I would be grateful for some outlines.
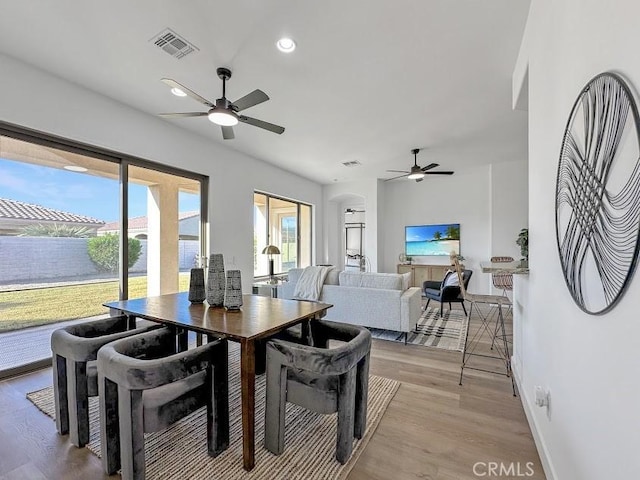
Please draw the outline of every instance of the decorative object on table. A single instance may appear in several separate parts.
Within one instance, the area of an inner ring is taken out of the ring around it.
[[[226,286],[224,296],[224,307],[228,310],[239,310],[243,303],[241,281],[241,270],[228,270],[226,277]]]
[[[222,254],[210,254],[209,271],[207,282],[206,300],[210,306],[222,306],[224,302],[225,288],[225,277],[224,260]]]
[[[270,284],[271,283],[275,283],[274,272],[274,262],[273,255],[278,255],[281,253],[278,247],[273,245],[268,245],[263,249],[262,254],[268,254]]]
[[[203,303],[206,297],[205,285],[204,268],[192,268],[190,272],[190,284],[189,289],[188,298],[191,303]]]
[[[593,78],[582,90],[575,101],[566,126],[559,159],[556,190],[556,234],[559,257],[566,284],[576,304],[585,312],[591,314],[602,314],[613,308],[626,290],[635,269],[638,253],[638,237],[640,225],[640,125],[637,106],[630,89],[621,77],[612,73],[602,73]]]
[[[522,257],[521,261],[528,262],[528,228],[523,228],[518,235],[516,243],[520,248]]]

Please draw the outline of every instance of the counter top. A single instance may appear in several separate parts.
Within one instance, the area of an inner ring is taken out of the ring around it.
[[[480,266],[483,273],[491,273],[514,274],[528,274],[529,270],[528,263],[520,261],[515,261],[511,262],[480,262]]]

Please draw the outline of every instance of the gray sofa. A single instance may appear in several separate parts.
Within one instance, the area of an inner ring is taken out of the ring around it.
[[[374,273],[348,272],[332,270],[326,277],[319,301],[334,305],[327,312],[326,319],[347,323],[407,333],[415,326],[421,314],[421,290],[416,287],[408,287],[410,274]],[[291,269],[288,273],[288,281],[278,286],[278,298],[294,299],[295,286],[304,269]]]

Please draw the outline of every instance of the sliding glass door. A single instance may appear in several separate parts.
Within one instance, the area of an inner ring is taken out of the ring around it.
[[[49,338],[52,330],[60,325],[108,315],[103,303],[115,300],[188,290],[188,272],[205,250],[201,219],[206,208],[202,193],[206,189],[207,177],[174,170],[147,162],[110,155],[87,148],[58,144],[54,140],[0,129],[0,377],[17,372],[27,364],[37,365],[50,357]],[[123,248],[122,238],[128,238]],[[126,252],[126,265],[122,264]]]
[[[287,273],[291,268],[308,266],[311,264],[312,240],[311,206],[306,204],[285,199],[262,193],[256,192],[254,196],[254,278],[268,275],[268,256],[261,253],[267,245],[273,245],[279,248],[280,255],[273,255],[275,274]]]

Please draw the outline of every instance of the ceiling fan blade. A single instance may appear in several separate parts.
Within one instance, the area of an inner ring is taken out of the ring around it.
[[[423,178],[419,178],[415,179],[416,183],[421,182],[425,179],[422,177]]]
[[[406,173],[403,175],[401,175],[387,179],[384,180],[385,182],[408,176],[411,173]]]
[[[246,109],[264,102],[270,99],[269,98],[268,95],[262,91],[257,89],[252,92],[239,99],[232,103],[235,111],[240,111]]]
[[[165,118],[178,118],[195,117],[206,116],[209,114],[206,112],[185,112],[183,113],[159,113],[158,116]]]
[[[222,133],[223,137],[223,139],[227,140],[228,139],[234,139],[235,137],[233,127],[229,126],[221,126]]]
[[[404,173],[408,174],[411,173],[407,171],[393,170],[386,170],[387,172],[396,173]]]
[[[424,172],[426,176],[427,175],[452,175],[455,173],[452,171],[437,171],[435,172]]]
[[[215,107],[214,103],[202,97],[196,93],[184,86],[174,80],[168,78],[164,78],[160,81],[173,88],[176,88],[181,90],[186,94],[197,101],[206,105],[210,107]]]
[[[239,121],[245,123],[270,131],[274,133],[281,134],[285,131],[285,128],[277,125],[253,118],[240,115],[238,118]]]
[[[436,163],[432,163],[426,166],[421,168],[422,171],[425,172],[428,170],[435,168],[439,166],[440,165]]]

